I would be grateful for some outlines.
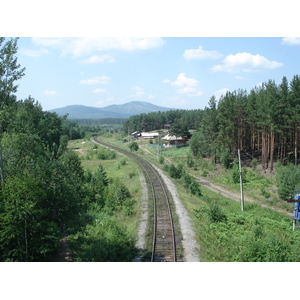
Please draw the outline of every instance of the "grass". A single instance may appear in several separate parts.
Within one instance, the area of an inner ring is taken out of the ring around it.
[[[292,231],[292,223],[289,217],[281,213],[260,206],[256,204],[245,203],[245,211],[241,213],[240,203],[221,196],[201,186],[202,197],[193,195],[185,188],[182,179],[170,179],[175,183],[179,196],[188,212],[191,219],[201,251],[200,255],[201,261],[299,261],[300,231]],[[140,147],[139,154],[162,168],[168,164],[173,163],[177,165],[181,163],[193,175],[205,174],[210,179],[234,191],[239,191],[239,183],[232,182],[233,171],[218,168],[208,160],[195,160],[195,165],[190,168],[186,167],[186,162],[189,155],[189,148],[173,149],[161,152],[165,159],[165,164],[159,164],[157,157],[157,149],[147,146],[147,142],[139,142]],[[268,203],[278,207],[284,207],[282,201],[278,199],[274,178],[268,178],[255,171],[247,169],[246,181],[244,185],[246,195],[256,199],[261,203]],[[132,162],[119,166],[123,158],[118,155],[116,159],[109,161],[101,161],[110,176],[118,176],[129,183],[137,199],[142,196],[138,193],[139,182],[139,176],[133,175],[138,171]],[[113,140],[105,138],[106,142],[113,143],[117,146],[128,149],[128,143],[123,143],[119,139]],[[98,161],[83,160],[83,164],[86,169],[92,170]],[[132,227],[131,232],[135,232],[135,225],[137,228],[138,217],[133,221],[125,221],[126,226]],[[291,211],[293,207],[288,204],[285,208]],[[84,143],[82,150],[89,145]],[[125,217],[120,216],[120,220]]]
[[[115,159],[98,159],[97,154],[103,147],[98,145],[98,149],[95,149],[95,144],[89,140],[74,140],[69,142],[69,147],[75,149],[81,159],[82,165],[85,171],[93,173],[98,169],[99,163],[103,166],[109,180],[117,178],[128,188],[131,196],[120,209],[111,214],[107,214],[97,207],[91,207],[88,213],[89,223],[82,233],[79,232],[71,237],[71,244],[78,255],[77,260],[92,261],[99,259],[104,259],[98,257],[95,248],[107,247],[115,250],[115,256],[109,259],[117,259],[124,256],[120,261],[129,260],[130,253],[120,255],[121,248],[113,241],[112,235],[115,235],[121,246],[122,242],[122,236],[129,241],[136,240],[141,211],[141,204],[142,192],[140,180],[140,171],[136,163],[123,155],[116,153]],[[98,222],[102,222],[107,229],[105,231]],[[102,253],[106,253],[107,249],[103,249]],[[101,237],[101,244],[97,239]],[[128,249],[132,249],[132,244]]]
[[[256,204],[245,203],[245,210],[241,213],[240,204],[213,192],[201,186],[202,196],[197,197],[188,193],[178,179],[175,182],[179,195],[191,218],[196,235],[197,240],[201,247],[200,257],[201,261],[217,261],[221,262],[242,261],[300,261],[300,231],[292,231],[292,223],[289,217],[270,209],[264,208]]]

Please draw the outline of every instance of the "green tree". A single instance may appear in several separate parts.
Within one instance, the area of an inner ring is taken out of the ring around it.
[[[139,147],[137,143],[133,141],[133,143],[132,141],[129,145],[129,149],[132,151],[138,151]]]
[[[17,46],[17,42],[18,38],[10,39],[9,41],[5,41],[5,38],[0,38],[0,105],[0,109],[3,109],[4,105],[10,104],[15,98],[10,97],[12,93],[16,93],[18,87],[15,83],[15,81],[21,79],[24,74],[25,68],[21,68],[17,62],[17,58],[15,55],[18,49]]]
[[[0,223],[0,237],[1,261],[26,261],[45,260],[55,250],[58,242],[59,235],[59,231],[58,227],[55,223],[47,221],[47,215],[41,204],[46,200],[46,194],[39,179],[31,176],[28,172],[24,172],[15,176],[9,177],[7,179],[2,192],[2,205]]]
[[[291,118],[292,126],[294,134],[293,139],[294,149],[294,162],[296,166],[298,164],[298,160],[299,134],[299,128],[300,108],[300,79],[299,75],[295,75],[290,83],[290,95],[289,99],[292,106],[291,109],[290,114],[291,112]]]

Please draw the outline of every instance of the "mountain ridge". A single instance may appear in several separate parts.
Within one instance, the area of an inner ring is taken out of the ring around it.
[[[107,106],[102,108],[80,105],[71,105],[60,108],[49,110],[50,112],[54,112],[62,116],[68,114],[68,119],[90,119],[113,118],[128,118],[131,116],[140,114],[160,111],[163,112],[163,111],[176,110],[176,108],[169,108],[155,105],[147,102],[141,101],[133,101],[123,104],[115,104]]]

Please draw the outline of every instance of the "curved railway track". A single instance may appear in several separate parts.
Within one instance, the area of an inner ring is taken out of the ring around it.
[[[114,146],[98,140],[97,137],[91,140],[96,143],[115,150],[136,160],[143,169],[148,179],[150,186],[150,190],[153,200],[153,218],[151,222],[153,223],[152,230],[152,241],[151,262],[174,262],[182,260],[178,254],[179,250],[179,242],[177,242],[178,236],[175,232],[172,212],[168,190],[165,185],[158,172],[149,162],[138,155],[129,151]]]

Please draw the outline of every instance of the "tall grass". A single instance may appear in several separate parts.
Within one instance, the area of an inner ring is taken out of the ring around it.
[[[269,209],[263,208],[255,204],[245,204],[245,212],[241,212],[239,204],[229,200],[219,195],[218,196],[208,193],[206,189],[202,198],[206,204],[194,209],[195,223],[197,227],[198,236],[202,249],[202,257],[207,261],[225,261],[230,262],[234,261],[247,262],[277,262],[300,261],[300,230],[292,231],[292,223],[290,218],[284,215]]]

